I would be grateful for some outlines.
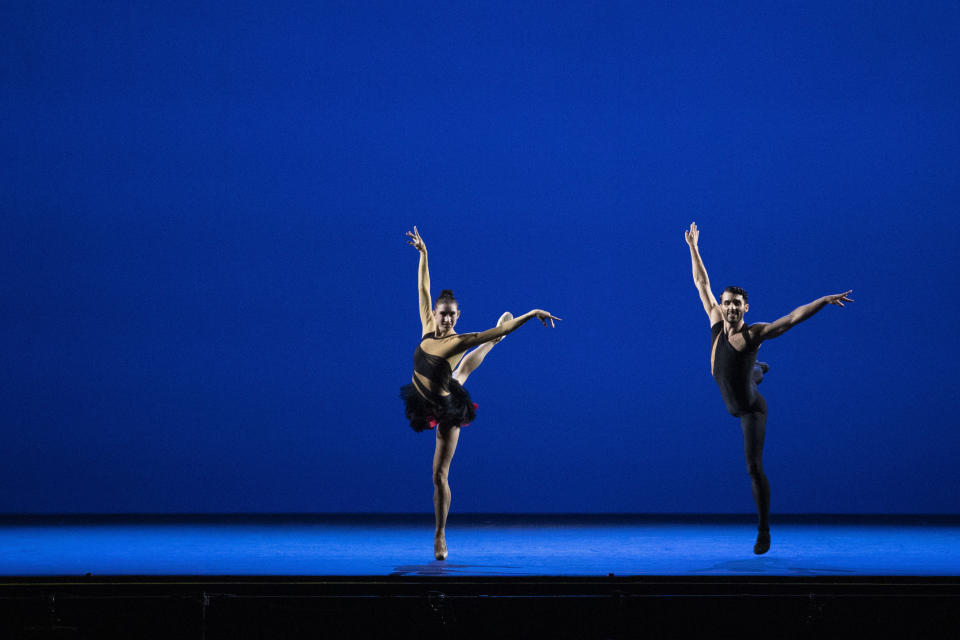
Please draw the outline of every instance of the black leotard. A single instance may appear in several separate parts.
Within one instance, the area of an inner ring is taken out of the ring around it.
[[[729,342],[722,321],[711,326],[713,342],[712,362],[713,376],[719,387],[727,409],[734,417],[750,413],[766,412],[765,403],[757,388],[753,375],[759,345],[754,345],[750,339],[747,325],[743,327],[742,332],[746,342],[746,350],[738,351]]]
[[[452,379],[452,370],[450,364],[445,358],[427,353],[422,348],[422,343],[426,338],[435,339],[435,334],[431,333],[422,337],[421,342],[417,347],[414,354],[414,371],[428,379],[436,389],[449,393],[449,384]],[[441,402],[444,394],[432,390],[415,375],[412,382],[420,394],[433,402]]]
[[[767,409],[765,400],[757,388],[757,381],[763,375],[755,376],[754,371],[759,344],[754,344],[750,339],[748,327],[744,326],[742,330],[746,343],[745,351],[738,351],[728,342],[722,321],[711,326],[713,341],[712,364],[714,378],[718,385],[727,408],[731,414],[740,418],[744,441],[744,449],[748,472],[751,478],[753,494],[758,513],[758,528],[769,537],[770,487],[762,465],[762,453],[765,436]],[[755,548],[755,553],[762,553],[766,550],[758,551],[761,547],[758,539],[758,544]]]
[[[415,374],[411,383],[404,386],[401,390],[401,396],[406,406],[406,416],[415,432],[438,427],[465,426],[474,420],[476,407],[473,403],[467,390],[456,380],[452,377],[452,368],[445,358],[427,353],[419,344],[414,354],[414,371],[422,375],[432,383],[434,389],[428,388]],[[427,339],[436,339],[435,333],[428,333],[421,338],[421,343]]]

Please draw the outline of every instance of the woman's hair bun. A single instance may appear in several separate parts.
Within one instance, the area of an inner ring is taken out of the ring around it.
[[[436,300],[436,305],[442,302],[449,303],[458,304],[456,299],[453,294],[452,290],[444,289]]]

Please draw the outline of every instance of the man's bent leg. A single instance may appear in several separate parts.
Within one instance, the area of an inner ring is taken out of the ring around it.
[[[758,385],[764,380],[764,375],[768,372],[770,368],[769,364],[762,362],[756,362],[753,369],[752,374],[752,380],[754,384]]]

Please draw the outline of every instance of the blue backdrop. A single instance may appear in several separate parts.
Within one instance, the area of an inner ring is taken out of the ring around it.
[[[716,290],[737,283],[751,292],[750,321],[769,321],[821,295],[854,289],[852,307],[829,308],[760,351],[772,367],[762,388],[770,407],[765,460],[776,512],[957,512],[960,504],[956,418],[958,175],[960,171],[960,8],[956,3],[714,2],[666,3],[359,2],[265,3],[29,2],[0,6],[0,300],[1,512],[430,512],[433,436],[410,431],[397,392],[410,378],[412,352],[419,338],[415,252],[402,235],[416,223],[430,250],[434,289],[453,288],[461,302],[460,332],[490,328],[502,311],[544,307],[565,319],[555,331],[531,322],[499,344],[469,382],[480,416],[464,433],[451,470],[455,511],[752,512],[738,421],[728,416],[709,372],[709,327],[694,289],[683,231],[693,219],[702,227],[701,250]]]

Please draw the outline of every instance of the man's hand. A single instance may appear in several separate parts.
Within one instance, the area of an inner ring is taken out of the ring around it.
[[[415,225],[413,231],[407,231],[405,235],[406,235],[412,239],[407,242],[419,251],[424,252],[426,251],[424,242],[420,236]]]
[[[685,239],[688,244],[691,248],[697,248],[697,246],[699,235],[699,230],[697,227],[695,222],[692,222],[688,231],[685,231]]]
[[[837,294],[826,296],[823,298],[826,303],[844,307],[844,302],[851,302],[855,301],[851,298],[849,298],[849,294],[851,294],[853,290],[849,290],[846,292],[841,294]]]

